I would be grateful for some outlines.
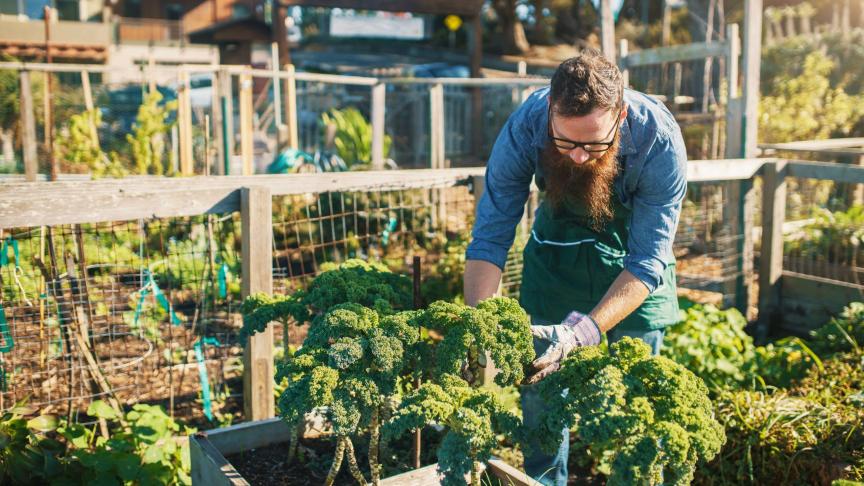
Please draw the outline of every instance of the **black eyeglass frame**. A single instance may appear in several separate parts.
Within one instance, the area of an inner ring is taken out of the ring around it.
[[[550,103],[548,110],[548,121],[547,125],[548,137],[557,148],[565,150],[569,152],[577,148],[582,148],[585,152],[595,154],[605,152],[611,148],[615,141],[614,136],[612,140],[608,142],[578,142],[564,138],[554,137],[552,127],[552,107]],[[603,138],[606,139],[613,135],[620,125],[621,117],[618,116],[615,123],[609,133]]]

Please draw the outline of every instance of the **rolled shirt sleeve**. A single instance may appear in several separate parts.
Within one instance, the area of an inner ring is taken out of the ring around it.
[[[466,251],[466,260],[483,260],[494,264],[503,270],[509,250],[515,239],[515,228],[523,216],[525,204],[529,196],[530,186],[538,156],[537,150],[532,146],[530,133],[533,128],[526,123],[528,110],[535,104],[544,100],[529,100],[510,116],[495,142],[487,164],[485,176],[485,189],[478,204],[471,240]]]
[[[666,268],[673,260],[672,246],[680,216],[681,206],[687,191],[686,167],[687,161],[685,145],[678,126],[668,131],[662,130],[658,132],[649,150],[637,184],[633,199],[628,247],[628,254],[624,260],[624,268],[644,283],[651,293],[664,284],[663,275]]]

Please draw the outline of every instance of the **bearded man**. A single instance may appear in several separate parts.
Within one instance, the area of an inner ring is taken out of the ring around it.
[[[599,344],[604,333],[611,344],[625,336],[641,338],[658,354],[666,327],[679,320],[672,245],[686,188],[686,151],[678,124],[662,103],[639,92],[624,89],[620,69],[594,50],[563,62],[553,75],[550,87],[538,90],[509,118],[494,145],[485,174],[485,190],[478,205],[472,240],[467,249],[464,282],[465,301],[471,306],[497,292],[505,262],[529,194],[532,176],[543,194],[525,251],[519,302],[531,316],[537,360],[527,386],[522,387],[523,420],[527,428],[536,427],[543,404],[532,385],[556,370],[574,347]],[[528,443],[525,460],[525,471],[543,484],[566,485],[569,432],[564,429],[559,454],[548,455]]]

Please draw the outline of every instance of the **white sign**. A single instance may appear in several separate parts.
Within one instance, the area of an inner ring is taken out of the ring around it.
[[[420,40],[425,38],[424,29],[424,19],[420,17],[413,17],[406,14],[396,14],[381,12],[373,14],[340,13],[333,11],[330,18],[330,36],[336,37],[392,38],[414,40]]]

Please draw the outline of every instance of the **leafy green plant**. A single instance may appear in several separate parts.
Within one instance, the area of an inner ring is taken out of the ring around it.
[[[492,449],[498,445],[497,435],[502,433],[512,436],[517,434],[522,420],[506,409],[493,391],[483,388],[475,388],[457,376],[447,374],[438,378],[435,383],[425,383],[403,400],[393,420],[385,425],[385,436],[398,436],[406,431],[432,424],[446,427],[447,431],[438,450],[438,469],[444,476],[441,484],[445,486],[456,486],[465,484],[465,477],[471,477],[470,485],[477,486],[481,485],[479,465],[491,457]]]
[[[177,100],[172,101],[159,105],[163,97],[159,91],[153,91],[146,95],[144,102],[140,105],[133,128],[133,133],[127,135],[127,141],[130,145],[133,159],[135,164],[134,173],[141,175],[151,174],[158,175],[168,174],[170,170],[166,170],[163,164],[165,149],[165,137],[170,131],[172,124],[168,122],[172,112],[177,110]]]
[[[832,86],[829,76],[836,63],[824,53],[817,50],[807,54],[804,59],[800,73],[786,72],[779,74],[772,79],[770,86],[760,100],[759,120],[761,140],[765,142],[783,142],[795,140],[822,139],[840,135],[847,135],[864,114],[864,95],[849,95],[840,84]]]
[[[681,310],[681,321],[667,330],[662,349],[662,354],[684,366],[706,382],[711,390],[738,387],[747,383],[753,372],[755,349],[752,338],[743,331],[748,321],[735,308],[721,310],[712,305],[696,304]]]
[[[337,440],[336,453],[325,484],[333,484],[345,456],[352,475],[361,485],[367,483],[358,466],[351,436],[367,429],[370,437],[369,462],[373,484],[379,484],[381,468],[378,459],[381,447],[380,428],[382,421],[389,415],[397,385],[397,379],[402,370],[405,351],[417,338],[417,332],[409,327],[405,320],[390,315],[380,320],[377,312],[358,304],[342,304],[333,307],[312,325],[303,345],[290,361],[285,361],[278,371],[277,382],[283,377],[288,377],[288,385],[279,400],[279,408],[283,418],[290,424],[298,425],[307,413],[321,407],[326,407],[327,417],[332,424]]]
[[[784,252],[794,254],[798,256],[825,259],[830,262],[839,262],[857,266],[859,262],[864,261],[864,249],[861,244],[864,239],[864,205],[856,204],[843,211],[830,211],[821,207],[814,208],[815,213],[813,222],[804,227],[802,237],[788,240],[784,242]]]
[[[385,426],[385,435],[395,437],[409,430],[432,424],[446,427],[447,431],[438,451],[438,471],[444,474],[443,485],[464,484],[465,478],[470,476],[472,486],[480,485],[479,464],[489,459],[492,449],[498,445],[498,435],[515,436],[521,423],[520,419],[505,408],[492,390],[479,387],[488,352],[498,371],[494,381],[501,386],[510,386],[520,383],[524,377],[524,368],[535,358],[528,317],[515,300],[497,296],[480,302],[476,308],[442,301],[434,302],[425,310],[408,317],[424,338],[412,349],[416,356],[414,363],[426,380],[420,387],[408,393],[398,408],[393,420]]]
[[[864,419],[864,397],[860,388],[864,380],[864,354],[858,351],[839,355],[825,361],[823,367],[812,367],[803,379],[789,389],[772,391],[726,391],[716,400],[717,414],[726,429],[727,441],[717,459],[699,468],[695,483],[707,485],[760,484],[830,484],[833,479],[864,480],[864,432],[860,429]]]
[[[70,117],[68,125],[59,135],[55,143],[61,156],[67,163],[85,167],[89,170],[94,178],[109,177],[123,177],[126,173],[117,153],[113,152],[107,154],[101,149],[95,128],[101,124],[101,114],[99,110],[93,109]]]
[[[831,355],[837,353],[860,350],[864,340],[864,302],[851,302],[837,317],[833,317],[828,323],[813,331],[811,335],[814,351],[822,355]]]
[[[51,484],[111,484],[178,485],[191,483],[188,443],[178,437],[195,431],[178,425],[160,407],[141,404],[137,404],[122,417],[103,401],[96,400],[88,408],[87,415],[104,420],[113,428],[109,438],[96,434],[95,429],[79,424],[70,424],[51,415],[35,415],[34,410],[19,406],[5,412],[0,421],[0,482],[18,484],[46,483]]]
[[[501,387],[520,383],[526,374],[524,368],[535,358],[528,316],[514,299],[497,297],[484,300],[474,307],[440,301],[434,302],[422,313],[418,314],[413,320],[431,339],[426,341],[432,348],[420,351],[432,359],[422,360],[429,369],[426,375],[432,378],[447,375],[459,376],[471,384],[480,384],[488,353],[498,370],[494,380]]]
[[[716,456],[725,440],[723,428],[715,418],[707,387],[699,378],[682,366],[664,357],[652,357],[649,345],[632,338],[627,337],[611,346],[611,354],[604,353],[599,346],[576,348],[563,363],[561,369],[540,383],[540,393],[548,403],[539,434],[544,448],[555,450],[561,429],[573,427],[576,432],[576,445],[584,447],[596,463],[597,470],[607,477],[607,484],[689,484],[697,464],[704,463]]]
[[[372,159],[372,126],[356,108],[350,107],[342,110],[332,109],[327,113],[322,113],[321,120],[323,127],[335,126],[336,132],[334,143],[340,157],[353,169],[364,167],[368,167]],[[385,134],[383,152],[385,157],[389,154],[393,139]]]

